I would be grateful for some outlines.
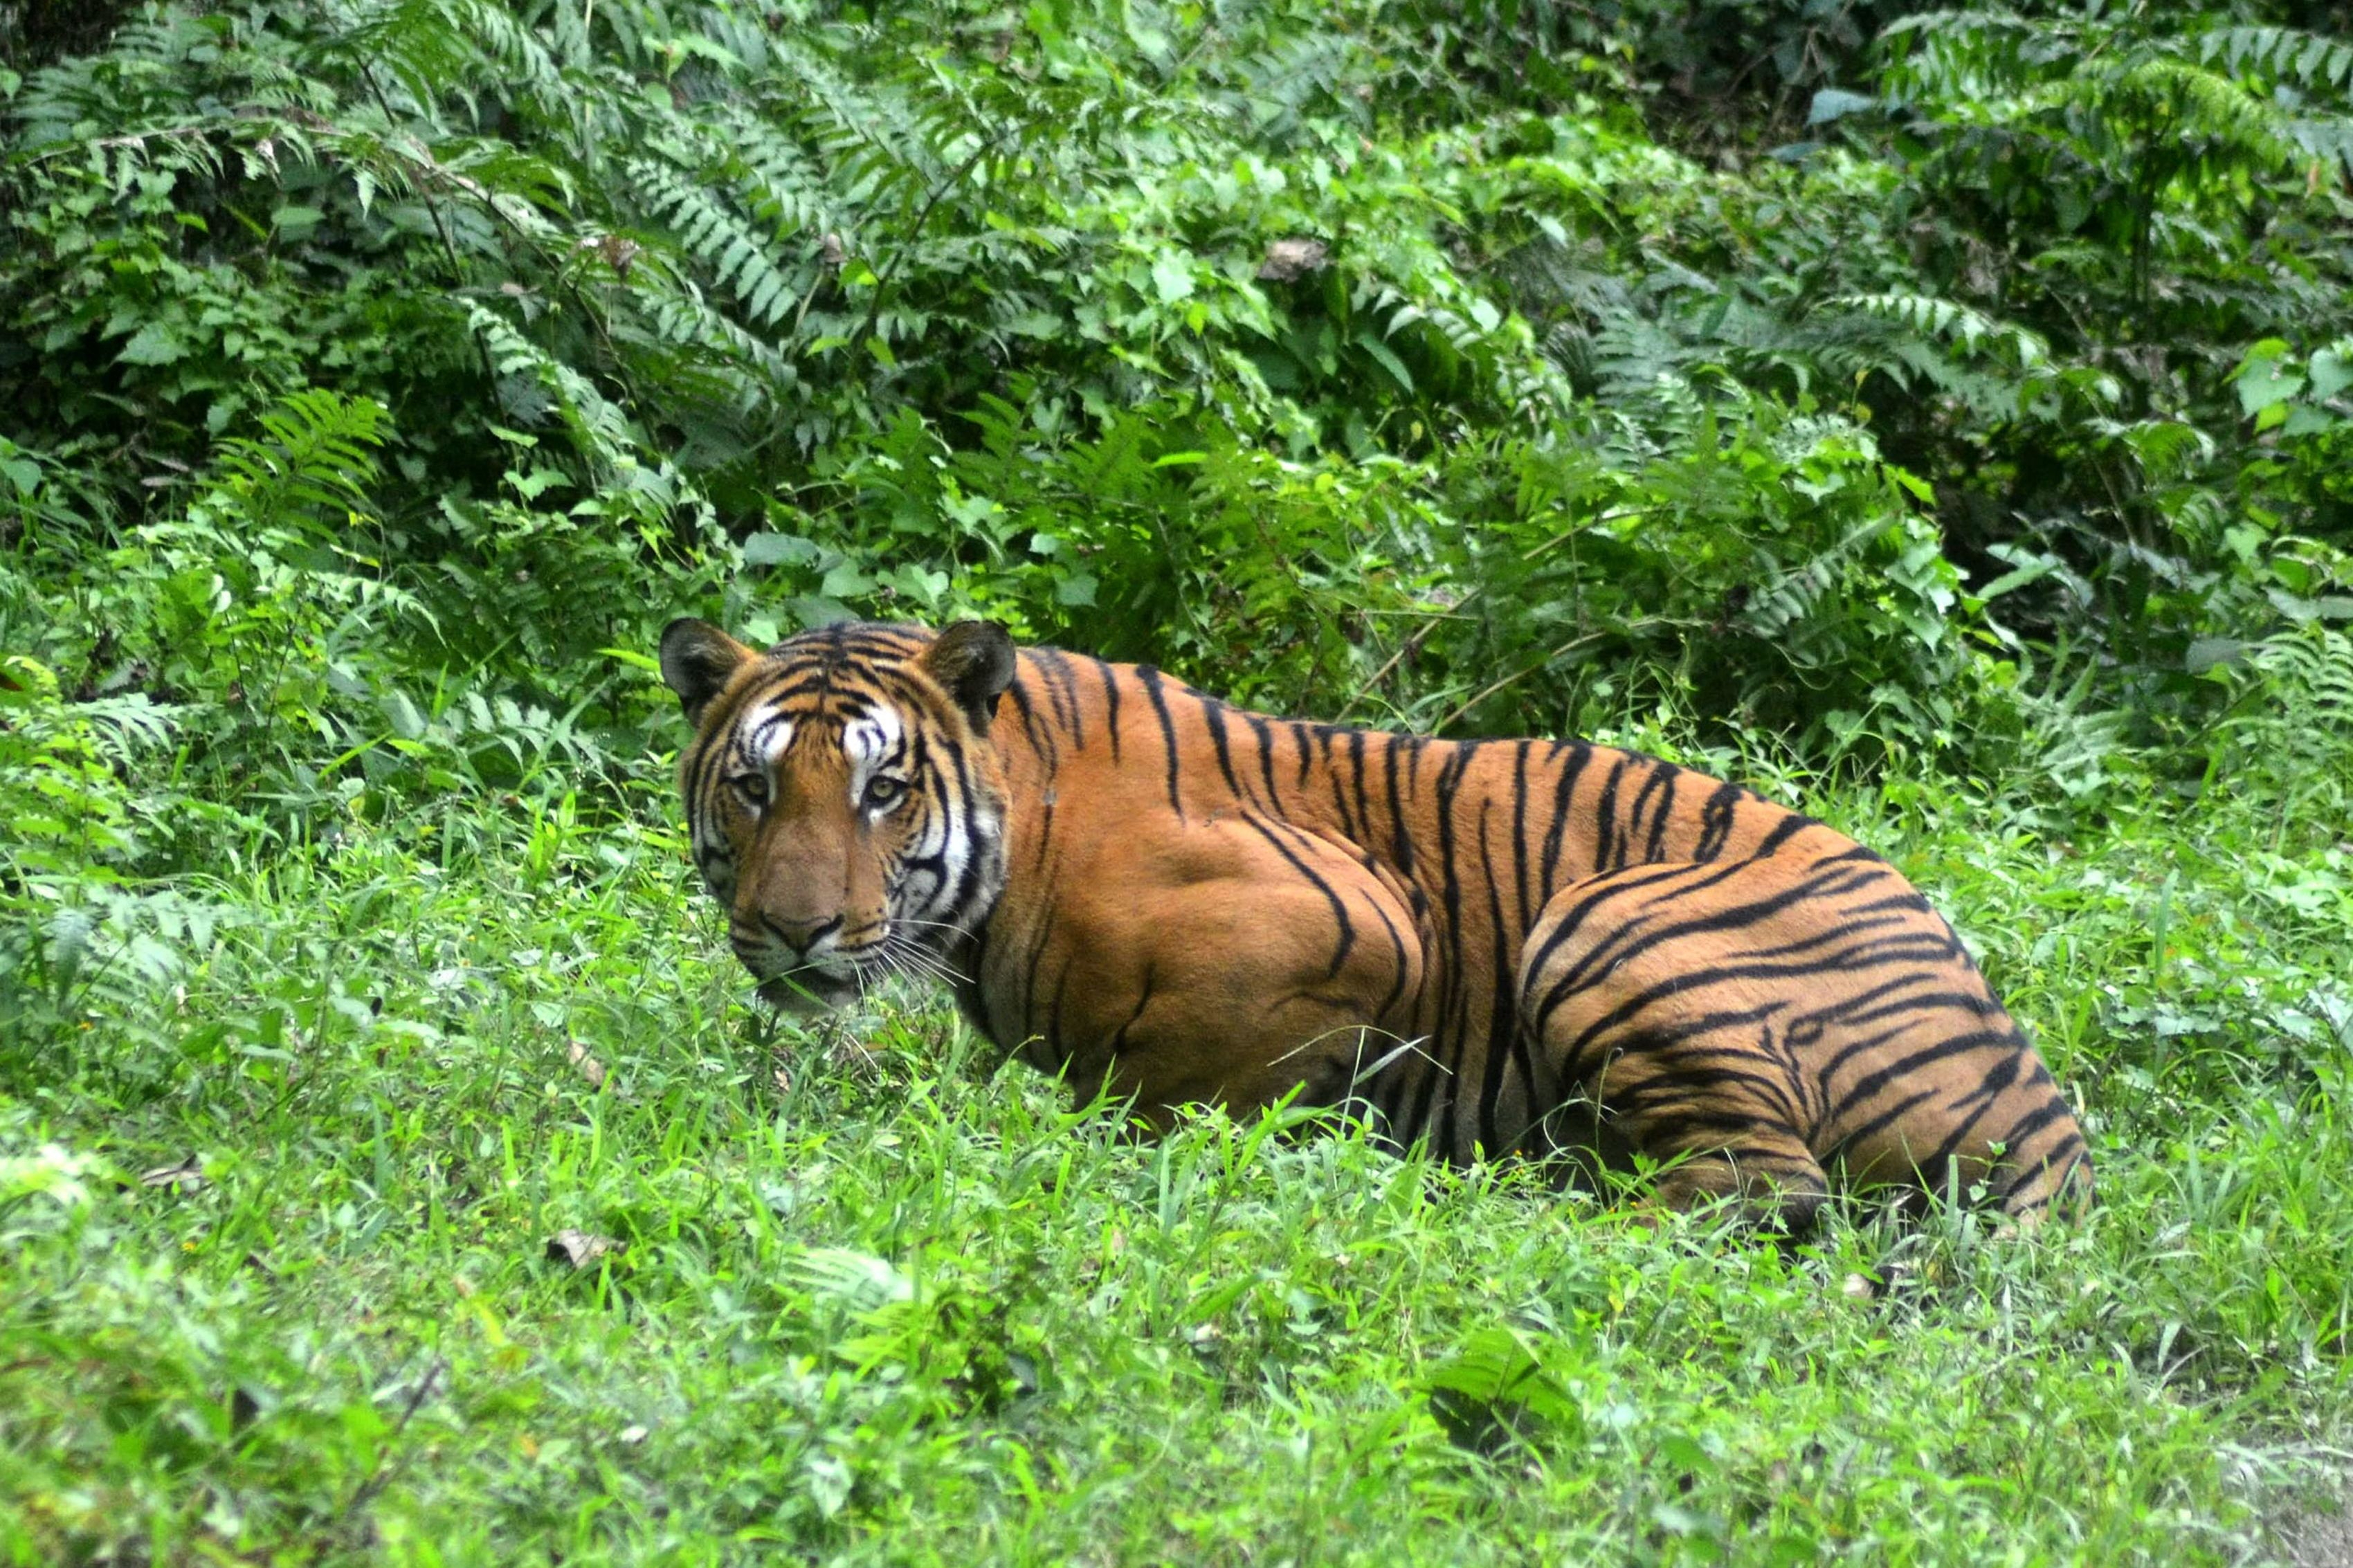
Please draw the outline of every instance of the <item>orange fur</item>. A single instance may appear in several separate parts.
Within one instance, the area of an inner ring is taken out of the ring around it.
[[[1153,671],[1039,647],[1014,651],[992,627],[836,626],[756,653],[689,621],[665,634],[664,668],[700,729],[681,766],[700,858],[733,912],[738,951],[779,991],[804,981],[832,1000],[888,967],[798,949],[790,940],[831,921],[838,949],[864,931],[911,967],[944,971],[982,1031],[1088,1094],[1105,1086],[1157,1127],[1180,1105],[1209,1101],[1247,1112],[1303,1085],[1308,1100],[1360,1110],[1398,1142],[1420,1139],[1449,1161],[1515,1154],[1599,1163],[1672,1163],[1659,1194],[1678,1206],[1722,1195],[1803,1225],[1840,1172],[1852,1183],[1987,1188],[2014,1215],[2089,1194],[2090,1169],[2074,1115],[1949,928],[1892,868],[1831,829],[1744,790],[1649,758],[1574,742],[1441,742],[1270,717],[1231,708]],[[898,805],[877,813],[857,791],[861,772],[893,766],[910,780]],[[765,812],[729,794],[746,767],[766,771]],[[872,763],[883,709],[898,716],[898,763]],[[969,855],[932,857],[962,823]],[[970,897],[948,896],[950,860]]]

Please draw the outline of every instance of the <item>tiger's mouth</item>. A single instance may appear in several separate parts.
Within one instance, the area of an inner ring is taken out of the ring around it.
[[[895,971],[889,956],[889,943],[877,942],[850,952],[829,952],[819,956],[782,965],[746,963],[756,982],[756,994],[762,1002],[784,1013],[805,1016],[841,1008],[882,985]]]
[[[755,993],[761,1002],[779,1012],[795,1016],[813,1016],[852,1004],[880,979],[860,971],[842,973],[812,965],[760,979]]]
[[[766,1005],[791,1016],[807,1016],[840,1008],[898,981],[954,985],[964,978],[938,941],[926,941],[925,926],[958,932],[944,922],[893,917],[860,933],[856,945],[845,948],[830,941],[815,953],[803,954],[770,941],[736,932],[733,944],[737,956],[754,982],[757,997]]]

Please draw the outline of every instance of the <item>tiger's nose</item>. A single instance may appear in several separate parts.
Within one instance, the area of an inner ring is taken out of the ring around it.
[[[762,926],[795,951],[805,953],[820,939],[840,924],[840,916],[806,921],[783,919],[763,912],[760,917]]]

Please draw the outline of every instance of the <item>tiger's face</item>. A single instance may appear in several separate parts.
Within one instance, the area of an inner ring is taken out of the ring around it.
[[[843,625],[802,634],[761,653],[691,617],[667,626],[659,648],[662,673],[698,733],[681,756],[680,775],[694,858],[709,889],[729,910],[731,943],[769,1004],[799,1011],[841,1005],[892,972],[941,973],[944,953],[988,914],[1004,883],[1005,778],[987,729],[1015,668],[1012,644],[1000,626],[965,621],[934,636],[909,627]]]

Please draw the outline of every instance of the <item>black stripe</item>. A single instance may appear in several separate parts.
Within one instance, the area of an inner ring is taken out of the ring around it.
[[[1491,947],[1487,978],[1491,992],[1488,1026],[1484,1047],[1484,1066],[1477,1117],[1478,1139],[1491,1159],[1505,1152],[1497,1121],[1505,1063],[1521,1037],[1516,1023],[1514,952],[1517,945],[1514,933],[1508,928],[1485,826],[1488,803],[1482,803],[1480,831],[1481,866],[1489,902]],[[1520,847],[1515,824],[1514,838],[1514,849]],[[1524,745],[1518,754],[1525,761]]]
[[[1512,838],[1517,922],[1514,939],[1525,936],[1534,918],[1529,903],[1528,868],[1528,846],[1526,835],[1527,769],[1531,742],[1523,740],[1514,744]],[[1517,964],[1508,966],[1515,980]],[[1506,970],[1499,969],[1499,984],[1503,983],[1500,977]]]
[[[1677,778],[1682,771],[1663,762],[1655,763],[1654,780],[1662,785],[1661,796],[1653,809],[1651,830],[1645,850],[1645,859],[1654,863],[1665,858],[1665,837],[1674,807]],[[1642,801],[1651,792],[1647,784],[1636,805],[1636,816],[1640,816]]]
[[[1398,757],[1400,747],[1407,743],[1407,737],[1387,735],[1384,752],[1386,800],[1390,817],[1391,851],[1393,863],[1401,875],[1410,878],[1413,874],[1413,847],[1401,804],[1398,769]]]
[[[1198,702],[1216,755],[1219,771],[1232,796],[1238,801],[1246,797],[1233,768],[1229,740],[1224,719],[1224,705],[1197,693],[1189,693]]]
[[[1110,738],[1113,763],[1116,765],[1121,759],[1120,696],[1118,673],[1114,667],[1102,659],[1094,659],[1094,663],[1103,686],[1106,702],[1106,729]]]
[[[1071,751],[1076,752],[1084,748],[1083,721],[1075,680],[1068,656],[1055,648],[1034,648],[1029,651],[1038,661],[1047,679],[1058,721],[1070,737]]]
[[[1302,878],[1316,889],[1329,901],[1339,935],[1325,977],[1326,981],[1337,976],[1356,937],[1344,900],[1329,882],[1296,854],[1254,813],[1244,812],[1240,819],[1273,847]]]
[[[1274,769],[1272,731],[1270,721],[1265,716],[1253,712],[1245,712],[1244,717],[1256,740],[1263,781],[1267,791],[1266,806],[1271,811],[1279,812],[1282,808]]]
[[[2023,1053],[2014,1052],[1991,1066],[1977,1089],[1957,1098],[1945,1109],[1950,1113],[1973,1101],[1979,1101],[1976,1109],[1952,1129],[1929,1163],[1940,1169],[1958,1152],[1979,1122],[1989,1114],[2002,1093],[2010,1088],[2019,1077]]]
[[[1058,771],[1060,748],[1050,724],[1041,731],[1031,695],[1025,681],[1018,674],[1009,684],[1008,690],[1018,712],[1024,735],[1032,749],[1043,761],[1050,775]]]
[[[1053,927],[1052,906],[1050,902],[1045,905],[1035,930],[1033,942],[1025,962],[1022,994],[1019,1016],[1024,1035],[1035,1033],[1034,1023],[1037,1016],[1038,983],[1040,966],[1050,942]]]
[[[1810,868],[1806,879],[1778,892],[1720,909],[1697,918],[1664,922],[1646,934],[1634,937],[1632,922],[1617,930],[1582,958],[1553,990],[1555,994],[1595,971],[1616,967],[1668,941],[1704,931],[1725,932],[1757,924],[1798,904],[1822,900],[1848,889],[1842,877],[1824,875],[1821,867]],[[1738,870],[1745,863],[1735,863],[1727,870]],[[1681,889],[1683,898],[1699,889]]]
[[[1352,729],[1346,731],[1346,749],[1350,776],[1356,805],[1355,826],[1349,829],[1351,836],[1369,843],[1372,837],[1371,812],[1366,784],[1365,753],[1366,731]]]
[[[1057,792],[1050,787],[1042,794],[1040,821],[1033,868],[1033,874],[1043,875],[1051,841],[1058,802]]]
[[[1390,989],[1375,1017],[1377,1023],[1387,1020],[1402,996],[1411,965],[1403,937],[1388,915],[1379,898],[1369,900],[1374,910],[1390,938],[1395,963],[1394,976]]]
[[[1615,843],[1618,832],[1616,815],[1619,786],[1630,760],[1621,753],[1611,766],[1596,808],[1596,841],[1592,871],[1597,874],[1624,868],[1623,851]]]
[[[1465,961],[1461,881],[1457,862],[1456,809],[1463,777],[1474,755],[1476,742],[1448,747],[1448,755],[1434,779],[1432,805],[1436,816],[1443,940],[1447,957],[1440,994],[1440,1055],[1448,1060],[1449,1093],[1441,1154],[1450,1163],[1456,1163],[1456,1139],[1460,1118],[1455,1112],[1462,1099],[1461,1075],[1471,1042],[1470,1001],[1474,979]]]
[[[1773,854],[1785,844],[1808,828],[1820,826],[1811,819],[1793,812],[1788,814],[1748,855],[1746,858],[1762,858]]]
[[[1662,1105],[1673,1109],[1675,1122],[1685,1127],[1714,1117],[1731,1129],[1754,1132],[1761,1120],[1788,1129],[1793,1135],[1804,1114],[1789,1094],[1787,1083],[1757,1069],[1754,1050],[1743,1045],[1720,1053],[1729,1060],[1723,1065],[1709,1065],[1688,1049],[1667,1047],[1652,1057],[1645,1040],[1625,1046],[1618,1060],[1638,1059],[1652,1069],[1645,1079],[1606,1095],[1610,1108],[1620,1114],[1638,1113]],[[1746,1090],[1767,1108],[1762,1116],[1755,1107],[1690,1105],[1693,1094],[1730,1089]]]
[[[1155,713],[1163,734],[1166,751],[1166,783],[1170,805],[1181,820],[1184,815],[1178,786],[1180,761],[1172,718],[1163,691],[1161,673],[1150,664],[1136,668],[1136,674]]]
[[[1554,807],[1540,858],[1539,910],[1548,907],[1553,894],[1555,871],[1560,863],[1564,837],[1573,813],[1575,788],[1591,757],[1593,748],[1580,741],[1568,746],[1572,757],[1555,780]]]
[[[1677,880],[1687,880],[1688,885],[1677,888],[1672,895],[1679,902],[1740,874],[1750,863],[1734,862],[1713,868],[1673,863],[1614,874],[1606,879],[1607,885],[1588,889],[1558,917],[1532,957],[1523,959],[1533,980],[1548,970],[1560,948],[1572,939],[1592,913],[1612,900]],[[1595,943],[1594,952],[1599,952],[1628,932],[1637,917],[1628,917]],[[1577,970],[1582,972],[1593,955],[1578,959]],[[1576,883],[1560,895],[1567,897]]]
[[[2062,1097],[2053,1092],[2043,1099],[2042,1103],[2012,1122],[1999,1141],[2004,1145],[2004,1161],[2022,1160],[2026,1142],[2044,1128],[2063,1119],[2072,1119],[2072,1111]],[[2047,1152],[2038,1163],[2046,1164],[2065,1143]],[[2069,1136],[2080,1143],[2080,1137],[2071,1131]]]
[[[1897,1080],[1909,1079],[1925,1068],[1953,1056],[1992,1047],[2016,1048],[2015,1032],[1979,1031],[1946,1037],[1881,1068],[1849,1087],[1843,1098],[1850,1103],[1865,1100]]]
[[[1701,814],[1702,830],[1692,857],[1696,861],[1704,863],[1715,860],[1723,851],[1734,827],[1739,801],[1746,792],[1731,784],[1720,784],[1703,805]]]
[[[1861,1127],[1844,1132],[1825,1157],[1835,1160],[1854,1145],[1876,1136],[1933,1098],[1936,1091],[1931,1088],[1919,1090],[1883,1111]],[[1857,1109],[1842,1107],[1842,1110]]]
[[[1756,1007],[1706,1014],[1673,1026],[1650,1026],[1640,1032],[1638,1039],[1647,1049],[1659,1049],[1718,1029],[1743,1029],[1763,1024],[1787,1006],[1785,1000],[1774,999]],[[1620,1027],[1656,999],[1655,994],[1646,993],[1628,1000],[1586,1027],[1562,1049],[1554,1068],[1563,1079],[1579,1079],[1585,1075],[1577,1070],[1590,1046]]]
[[[2010,1164],[2014,1150],[2005,1150],[2005,1163],[2010,1165],[2010,1177],[2000,1192],[2000,1201],[2014,1214],[2019,1193],[2038,1181],[2048,1182],[2049,1190],[2030,1201],[2029,1206],[2040,1208],[2067,1191],[2077,1170],[2085,1164],[2085,1145],[2080,1135],[2072,1130],[2048,1150],[2031,1160]],[[2065,1115],[2066,1106],[2055,1100],[2042,1110]]]

